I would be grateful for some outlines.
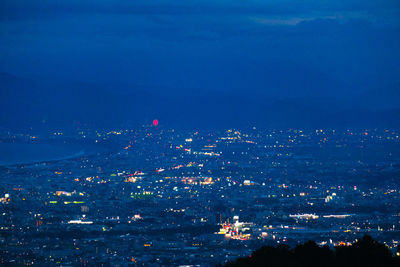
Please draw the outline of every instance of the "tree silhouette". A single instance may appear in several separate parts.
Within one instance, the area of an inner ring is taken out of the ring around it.
[[[355,242],[350,246],[341,246],[335,247],[333,251],[327,246],[320,247],[313,241],[309,241],[303,244],[299,245],[292,249],[287,246],[281,245],[277,247],[265,246],[253,252],[252,255],[246,258],[240,258],[233,262],[230,262],[224,266],[231,267],[247,266],[266,267],[327,267],[335,266],[356,267],[389,267],[400,266],[400,257],[393,256],[388,247],[378,242],[366,234],[363,238]]]

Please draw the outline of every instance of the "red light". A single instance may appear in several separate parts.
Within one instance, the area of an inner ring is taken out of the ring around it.
[[[153,125],[155,126],[159,125],[157,124],[159,123],[157,119],[153,120]]]

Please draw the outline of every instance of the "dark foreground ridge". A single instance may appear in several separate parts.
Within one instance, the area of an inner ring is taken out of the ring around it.
[[[255,251],[248,258],[240,258],[223,266],[228,267],[249,266],[288,267],[303,266],[328,267],[332,266],[373,267],[400,266],[400,257],[394,256],[386,245],[380,243],[367,235],[355,242],[350,246],[341,246],[335,247],[332,251],[327,245],[320,247],[313,241],[309,241],[303,244],[299,245],[292,249],[285,245],[281,245],[277,247],[265,246]]]

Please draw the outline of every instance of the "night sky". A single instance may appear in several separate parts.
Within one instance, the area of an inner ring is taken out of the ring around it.
[[[0,126],[11,129],[34,127],[69,127],[79,124],[101,127],[137,126],[157,118],[161,125],[175,127],[228,127],[256,125],[260,127],[395,127],[400,125],[400,1],[343,0],[310,1],[306,0],[254,1],[113,1],[109,0],[83,1],[74,0],[62,1],[2,0],[0,6]]]

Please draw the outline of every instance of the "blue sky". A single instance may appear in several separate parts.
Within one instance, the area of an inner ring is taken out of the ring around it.
[[[30,79],[46,79],[106,85],[114,90],[129,91],[145,91],[152,94],[165,95],[228,94],[262,96],[270,98],[329,98],[357,104],[357,96],[384,91],[390,96],[397,95],[400,73],[400,5],[398,1],[354,1],[299,1],[295,0],[267,1],[108,1],[103,0],[91,1],[31,1],[27,0],[15,1],[3,0],[0,9],[0,72]],[[383,100],[376,104],[382,107],[387,103]],[[396,101],[388,101],[388,107],[392,107]],[[370,98],[366,105],[374,105]]]
[[[257,88],[268,84],[262,78],[264,68],[269,69],[270,65],[280,62],[308,68],[312,71],[317,69],[325,75],[351,83],[353,79],[368,79],[375,84],[385,79],[393,80],[399,73],[399,45],[400,9],[396,1],[195,1],[54,1],[3,1],[1,28],[1,70],[15,74],[72,77],[81,80],[127,81],[140,84],[194,87],[214,87],[219,88],[240,86],[252,81]],[[231,77],[237,73],[243,73],[245,77]],[[213,75],[218,69],[221,75]],[[205,72],[206,77],[199,72]],[[154,75],[160,76],[154,80]]]

